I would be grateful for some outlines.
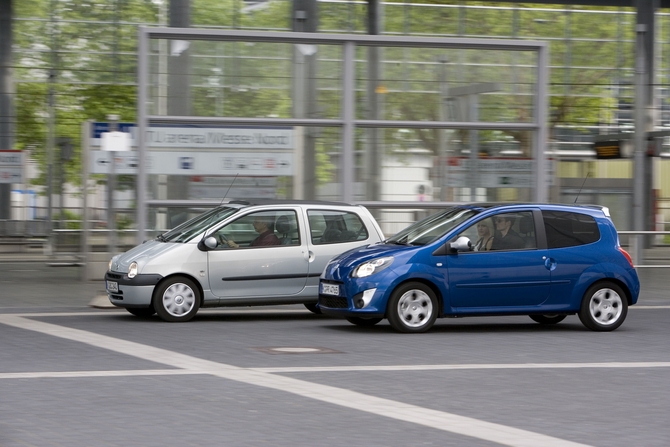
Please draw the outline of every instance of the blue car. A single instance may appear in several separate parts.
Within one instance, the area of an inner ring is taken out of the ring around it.
[[[425,218],[382,242],[351,250],[333,258],[326,266],[320,278],[318,303],[322,313],[345,318],[357,326],[372,326],[386,318],[394,329],[401,332],[425,332],[432,327],[437,317],[489,316],[494,315],[527,315],[539,324],[556,324],[569,315],[577,314],[584,325],[593,331],[610,331],[619,327],[626,317],[628,306],[636,304],[640,290],[640,283],[630,255],[620,247],[618,235],[607,208],[598,206],[543,204],[473,204],[455,206]]]

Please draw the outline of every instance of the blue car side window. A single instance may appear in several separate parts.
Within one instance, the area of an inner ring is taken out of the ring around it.
[[[595,242],[600,239],[600,234],[597,223],[593,217],[588,215],[570,212],[554,211],[543,211],[543,217],[547,240],[548,248],[560,248],[583,245]]]
[[[533,249],[537,247],[533,217],[530,211],[523,212],[503,213],[493,217],[494,226],[493,241],[491,245],[491,250],[508,250]]]

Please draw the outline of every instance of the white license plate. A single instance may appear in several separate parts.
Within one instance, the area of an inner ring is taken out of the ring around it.
[[[321,286],[321,290],[322,294],[329,295],[339,295],[339,285],[328,284],[322,283]]]
[[[106,287],[109,292],[119,293],[118,292],[118,283],[116,282],[110,281],[106,281]]]

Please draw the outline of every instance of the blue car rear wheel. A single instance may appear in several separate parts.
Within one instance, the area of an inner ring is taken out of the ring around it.
[[[620,326],[626,318],[628,305],[626,293],[615,283],[608,281],[603,281],[595,284],[588,289],[584,295],[579,313],[579,317],[583,324],[588,328],[595,331],[610,331],[614,330]]]

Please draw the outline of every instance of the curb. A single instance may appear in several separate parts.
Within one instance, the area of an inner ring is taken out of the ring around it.
[[[113,305],[109,300],[108,295],[98,295],[93,298],[89,304],[90,307],[101,309],[119,309],[118,307]]]

